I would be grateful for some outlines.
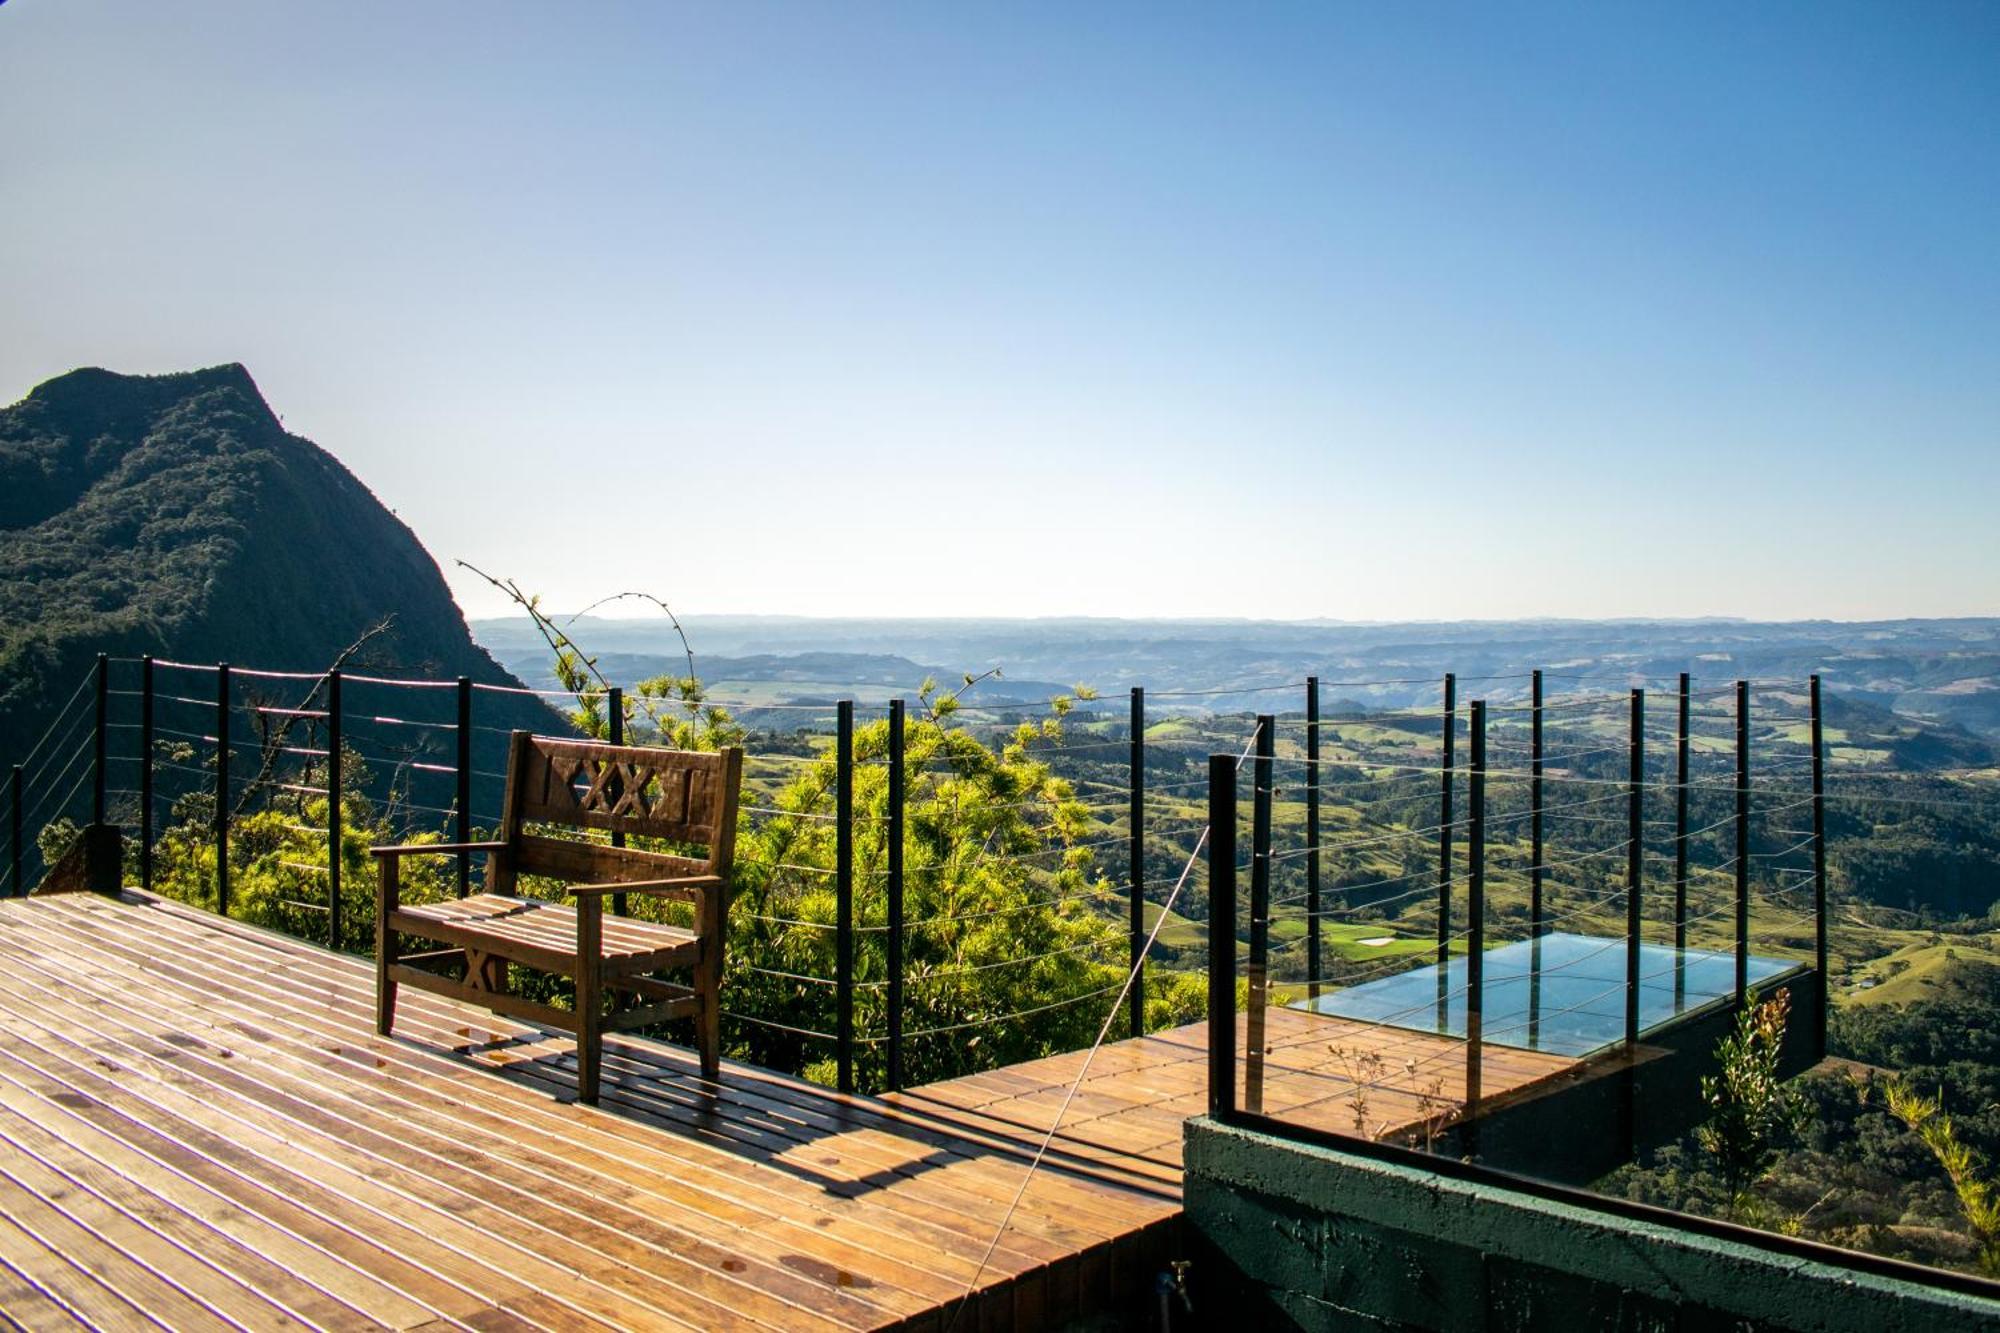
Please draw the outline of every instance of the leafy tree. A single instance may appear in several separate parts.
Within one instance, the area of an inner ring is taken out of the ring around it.
[[[1772,998],[1740,1010],[1735,1031],[1717,1044],[1718,1073],[1701,1079],[1702,1098],[1711,1118],[1695,1132],[1698,1144],[1713,1158],[1723,1178],[1733,1216],[1742,1212],[1749,1187],[1761,1176],[1785,1143],[1796,1136],[1810,1120],[1810,1106],[1801,1091],[1780,1079],[1779,1064],[1789,1005],[1788,992],[1780,991]]]
[[[232,918],[323,943],[329,936],[327,828],[330,796],[302,791],[324,781],[323,765],[290,774],[299,782],[273,783],[263,806],[232,813],[229,848]],[[370,798],[370,768],[358,753],[344,749],[342,770],[341,905],[345,946],[371,946],[377,868],[368,853],[370,846],[398,842],[426,843],[444,840],[438,830],[408,827],[397,816],[395,791],[380,805]],[[212,911],[217,907],[213,793],[197,788],[177,798],[154,846],[154,891]],[[408,902],[440,901],[457,893],[455,864],[447,857],[415,857],[404,863],[403,897]],[[136,862],[137,843],[127,846],[127,862]],[[135,866],[128,864],[128,878],[137,879]]]
[[[996,747],[949,723],[958,699],[927,680],[918,693],[924,707],[905,721],[905,1066],[911,1081],[926,1081],[1089,1044],[1123,976],[1123,937],[1104,911],[1114,900],[1083,843],[1097,828],[1067,780],[1052,775],[1042,753],[1060,743],[1070,699],[1054,700],[1047,719],[1022,723]],[[834,975],[834,760],[823,755],[776,791],[769,807],[780,812],[739,832],[728,989],[739,1012],[776,1018],[793,1027],[831,1032],[835,1014],[833,989],[820,981]],[[887,1021],[887,721],[860,727],[855,736],[856,1023],[863,1076],[880,1080],[887,1055],[879,1040]],[[780,1067],[813,1066],[816,1044],[789,1032],[750,1024],[740,1039],[751,1057]],[[1155,997],[1171,1007],[1171,992],[1161,986]]]
[[[1990,1275],[2000,1275],[2000,1184],[1982,1157],[1961,1141],[1952,1116],[1944,1110],[1940,1093],[1924,1098],[1901,1079],[1889,1079],[1884,1086],[1888,1110],[1922,1140],[1949,1178],[1960,1209],[1979,1244],[1979,1269]]]
[[[81,836],[81,828],[76,821],[66,815],[59,815],[48,822],[36,833],[36,846],[44,866],[53,867],[67,854]]]

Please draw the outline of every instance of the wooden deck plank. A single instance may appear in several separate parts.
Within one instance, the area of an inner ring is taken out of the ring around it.
[[[399,1054],[403,1048],[400,1044],[392,1044],[378,1049],[385,1050],[392,1055]],[[981,1239],[987,1238],[989,1233],[986,1228],[982,1225],[976,1234]],[[169,964],[162,963],[154,965],[153,975],[157,976],[160,970],[169,966]],[[616,1123],[616,1117],[609,1121],[597,1121],[593,1123]],[[967,1241],[969,1244],[973,1237],[974,1233],[968,1233]],[[530,1105],[538,1106],[543,1104],[538,1099]],[[518,1115],[519,1106],[519,1102],[516,1098],[516,1104],[515,1111]],[[965,1267],[968,1273],[970,1269],[970,1260]],[[461,1028],[456,1030],[461,1033],[465,1030]],[[897,1237],[890,1237],[889,1239],[893,1240]],[[659,1136],[650,1136],[656,1139]],[[245,984],[250,984],[247,979]],[[379,1058],[377,1063],[380,1063]]]
[[[231,1179],[225,1153],[203,1156],[197,1135],[195,1148],[187,1148],[144,1122],[145,1118],[106,1109],[103,1116],[113,1124],[91,1124],[80,1117],[65,1129],[74,1137],[90,1129],[134,1155],[133,1176],[169,1196],[188,1197],[165,1181],[180,1180],[193,1190],[208,1190],[216,1203],[208,1213],[221,1231],[261,1247],[259,1251],[334,1288],[344,1286],[337,1273],[328,1277],[327,1262],[342,1254],[392,1270],[407,1268],[412,1296],[424,1293],[423,1270],[390,1262],[395,1256],[384,1242],[405,1238],[372,1236],[365,1238],[306,1206],[332,1199],[336,1207],[351,1213],[356,1205],[296,1176],[286,1180],[279,1172],[250,1173],[239,1183]],[[7,1085],[27,1091],[33,1087],[12,1066],[0,1071]],[[466,1296],[462,1302],[467,1310],[482,1308],[484,1302]],[[412,1248],[422,1252],[421,1236],[411,1235]],[[250,1178],[259,1173],[278,1178],[261,1182]],[[205,1181],[203,1167],[209,1166],[214,1174]],[[289,1223],[296,1231],[282,1231],[280,1223]]]
[[[17,1228],[42,1251],[37,1283],[49,1287],[88,1326],[109,1328],[199,1326],[228,1326],[228,1322],[196,1301],[164,1275],[106,1240],[54,1202],[10,1173],[0,1172],[0,1188],[6,1191],[8,1206],[4,1221]]]
[[[962,1271],[956,1275],[956,1280],[962,1282],[966,1276],[970,1275],[971,1263],[968,1259]],[[597,1121],[601,1123],[618,1123],[615,1117],[608,1118],[597,1117]],[[530,1105],[542,1105],[541,1099],[536,1099]],[[658,1139],[659,1135],[651,1137]],[[906,1237],[904,1243],[908,1243]]]
[[[645,1194],[608,1175],[597,1176],[595,1190],[585,1188],[561,1156],[533,1143],[517,1142],[510,1161],[494,1159],[479,1140],[460,1141],[467,1122],[462,1114],[449,1121],[419,1102],[389,1102],[371,1109],[346,1101],[332,1109],[342,1123],[355,1127],[349,1142],[370,1144],[424,1179],[445,1185],[439,1171],[454,1166],[481,1172],[492,1187],[490,1201],[513,1215],[588,1242],[593,1253],[644,1268],[669,1269],[684,1282],[692,1272],[710,1300],[727,1299],[780,1325],[871,1327],[884,1311],[873,1307],[842,1311],[851,1302],[844,1291],[827,1292],[751,1247],[716,1241],[681,1226],[663,1225],[661,1215],[679,1212],[674,1221],[702,1220],[655,1191]],[[318,1076],[290,1069],[267,1083],[297,1097],[309,1088],[346,1097],[317,1065]],[[373,1109],[392,1117],[393,1130],[378,1131],[368,1116]],[[552,1137],[548,1142],[574,1149],[574,1139]],[[740,1275],[732,1286],[728,1279],[708,1280],[711,1273]],[[836,1307],[824,1313],[800,1302]],[[377,1132],[389,1133],[394,1141],[385,1146]],[[769,1295],[782,1297],[784,1305],[770,1305]],[[746,1233],[736,1229],[730,1239],[740,1241]]]
[[[652,1220],[632,1209],[614,1225],[603,1214],[619,1210],[611,1201],[582,1195],[566,1182],[425,1129],[413,1107],[403,1106],[391,1117],[342,1099],[330,1084],[288,1064],[284,1051],[240,1031],[228,1047],[185,1043],[166,1080],[226,1102],[242,1116],[269,1115],[300,1151],[302,1130],[323,1158],[365,1171],[399,1173],[405,1189],[420,1181],[431,1203],[448,1203],[451,1211],[485,1228],[524,1224],[534,1230],[534,1249],[611,1288],[639,1287],[631,1270],[646,1270],[660,1285],[672,1284],[696,1316],[712,1321],[739,1315],[777,1327],[839,1326],[830,1316],[785,1302],[770,1289],[784,1287],[781,1274],[766,1288],[734,1280],[714,1257],[714,1266],[681,1252],[697,1246],[662,1244]],[[99,1022],[126,1024],[125,1042],[139,1041],[149,1034],[142,1015],[129,1009],[116,1015],[100,1010]],[[119,1035],[99,1027],[98,1038],[119,1041]]]
[[[371,1205],[364,1192],[342,1194],[334,1186],[349,1185],[325,1171],[308,1176],[278,1163],[293,1158],[294,1141],[278,1137],[264,1144],[246,1135],[248,1147],[239,1146],[234,1137],[174,1116],[171,1095],[147,1095],[124,1084],[94,1079],[81,1064],[45,1066],[18,1061],[19,1047],[0,1037],[0,1080],[49,1097],[74,1097],[68,1108],[152,1159],[213,1187],[247,1218],[269,1218],[290,1224],[298,1237],[355,1260],[362,1269],[407,1270],[400,1256],[425,1257],[427,1231],[395,1220]],[[524,1298],[534,1292],[497,1269],[471,1273],[472,1290],[489,1289]],[[298,1271],[338,1283],[339,1275],[330,1275],[324,1258],[302,1257]],[[469,1310],[483,1309],[488,1302],[471,1296],[463,1302]],[[252,1185],[250,1190],[230,1188],[239,1172]],[[60,1054],[61,1042],[49,1040],[51,1051]],[[319,1212],[292,1205],[318,1203]]]
[[[32,1333],[65,1333],[85,1327],[48,1289],[35,1283],[24,1266],[32,1266],[47,1253],[22,1232],[4,1220],[7,1214],[4,1191],[0,1191],[0,1327]]]
[[[704,1135],[722,1127],[739,1140],[754,1139],[762,1146],[817,1148],[830,1142],[820,1131],[841,1133],[841,1151],[849,1156],[866,1142],[868,1128],[894,1124],[862,1099],[838,1099],[824,1090],[761,1071],[735,1067],[722,1081],[726,1095],[719,1104],[705,1091],[683,1092],[695,1085],[692,1078],[654,1078],[635,1088],[633,1107],[646,1096],[672,1103],[654,1102],[652,1109],[688,1117],[682,1126],[694,1135]],[[991,1213],[990,1194],[973,1198],[970,1219],[981,1246],[989,1239],[984,1220]],[[752,1133],[744,1136],[733,1119],[739,1102],[755,1107]],[[1024,1163],[1030,1153],[1012,1137],[1005,1141],[1006,1153]],[[941,1131],[924,1137],[927,1144],[964,1147]],[[1076,1199],[1065,1200],[1064,1221],[1075,1221]],[[1123,1225],[1126,1215],[1122,1206],[1110,1215],[1114,1230]],[[559,1073],[549,1085],[552,1091],[563,1092]],[[628,1047],[627,1054],[642,1049],[661,1054],[661,1047]],[[566,1051],[563,1038],[548,1043],[556,1049]],[[670,1063],[647,1072],[673,1072]],[[898,1135],[909,1133],[907,1125],[895,1125]],[[485,1029],[473,1028],[482,1036],[495,1035]],[[671,1061],[679,1061],[678,1053],[665,1052]],[[468,1031],[462,1026],[454,1031],[463,1037]],[[514,1063],[513,1051],[501,1057]],[[619,1060],[615,1046],[610,1061]]]
[[[6,1315],[38,1329],[156,1329],[160,1325],[145,1316],[134,1302],[117,1295],[60,1253],[53,1250],[15,1217],[23,1211],[27,1201],[11,1199],[12,1187],[0,1186],[0,1264],[8,1272]]]
[[[280,1264],[245,1247],[228,1234],[174,1205],[158,1176],[143,1172],[128,1158],[104,1162],[86,1154],[41,1125],[12,1115],[0,1118],[0,1151],[25,1180],[39,1174],[43,1188],[68,1198],[73,1216],[97,1233],[131,1235],[149,1263],[197,1299],[234,1317],[240,1312],[248,1327],[293,1328],[368,1320],[395,1325],[427,1321],[429,1314],[405,1300],[399,1303],[418,1318],[392,1320],[380,1312],[361,1310],[307,1283]]]
[[[70,896],[0,903],[0,1311],[28,1327],[281,1326],[519,1329],[590,1327],[942,1328],[971,1283],[959,1328],[1037,1327],[1145,1288],[1177,1234],[1181,1121],[1206,1109],[1206,1034],[1201,1024],[1081,1053],[1056,1055],[882,1098],[848,1096],[775,1072],[726,1064],[719,1084],[701,1079],[693,1054],[638,1038],[607,1041],[603,1108],[576,1106],[574,1040],[433,995],[405,991],[393,1040],[373,1033],[373,972],[367,963],[163,901]],[[1464,1047],[1454,1040],[1287,1010],[1266,1015],[1265,1106],[1307,1123],[1352,1130],[1357,1059],[1372,1052],[1367,1121],[1415,1123],[1420,1075],[1455,1097]],[[1488,1048],[1485,1091],[1496,1096],[1575,1066],[1538,1053]],[[1058,1109],[1064,1122],[1004,1233],[994,1235]]]
[[[412,1239],[434,1234],[471,1239],[457,1248],[469,1255],[483,1245],[492,1271],[481,1281],[524,1297],[536,1289],[557,1290],[617,1322],[628,1313],[629,1302],[592,1289],[574,1269],[551,1265],[532,1250],[497,1238],[410,1192],[393,1164],[360,1162],[325,1143],[300,1134],[182,1067],[197,1038],[166,1045],[157,1062],[147,1063],[138,1047],[110,1047],[138,1057],[113,1081],[92,1067],[111,1039],[85,1024],[82,1028],[94,1044],[70,1050],[67,1065],[43,1064],[41,1045],[24,1045],[10,1033],[0,1033],[0,1056],[11,1056],[43,1070],[52,1086],[85,1089],[79,1113],[95,1115],[106,1128],[125,1128],[116,1122],[128,1114],[159,1134],[188,1136],[193,1167],[205,1159],[260,1175],[276,1194],[286,1198],[317,1181],[339,1186],[349,1197],[337,1207],[340,1220],[360,1228],[374,1242],[359,1250],[366,1262],[390,1262]],[[65,1039],[57,1028],[41,1030],[52,1061],[64,1055]],[[223,1058],[234,1058],[234,1051],[220,1046],[212,1048]],[[22,1022],[19,997],[13,996],[13,1015]],[[395,1214],[415,1215],[407,1224]],[[519,1273],[523,1282],[501,1275]],[[247,1139],[255,1151],[238,1146]]]

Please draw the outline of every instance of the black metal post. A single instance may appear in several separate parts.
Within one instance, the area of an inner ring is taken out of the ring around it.
[[[328,755],[326,772],[329,905],[329,948],[337,952],[343,947],[342,873],[343,861],[343,781],[342,671],[337,666],[327,672],[326,706],[327,722],[326,734]]]
[[[1831,984],[1829,975],[1826,854],[1823,714],[1821,678],[1815,673],[1810,679],[1812,771],[1813,868],[1815,931],[1815,957],[1821,991],[1816,1024],[1816,1053],[1823,1058],[1826,1052],[1827,1017],[1831,999]]]
[[[623,687],[614,685],[609,687],[607,694],[607,740],[612,745],[625,745],[625,712]],[[615,892],[612,896],[611,909],[614,915],[625,916],[629,909],[628,894]],[[622,847],[626,845],[626,837],[622,832],[612,831],[609,840],[612,847]]]
[[[1443,707],[1440,810],[1438,838],[1439,854],[1438,889],[1437,956],[1441,1004],[1445,985],[1444,970],[1448,967],[1451,932],[1451,902],[1456,712],[1455,673],[1447,673],[1443,679]]]
[[[1145,784],[1145,724],[1144,689],[1136,686],[1130,692],[1128,783],[1128,884],[1129,934],[1128,965],[1133,973],[1129,993],[1129,1030],[1132,1037],[1144,1036],[1144,972],[1147,935],[1144,916],[1145,895],[1144,834]]]
[[[1481,699],[1470,702],[1470,769],[1468,779],[1469,826],[1467,911],[1469,931],[1466,974],[1465,1118],[1470,1128],[1476,1120],[1482,1089],[1484,919],[1485,899],[1486,772],[1485,702]]]
[[[1644,862],[1643,822],[1645,690],[1631,690],[1628,798],[1625,1041],[1628,1048],[1637,1046],[1640,1022],[1643,866]]]
[[[228,858],[230,815],[230,733],[231,691],[230,668],[226,662],[217,665],[217,747],[214,824],[216,867],[217,911],[227,917],[229,909],[229,871]]]
[[[1691,754],[1691,709],[1690,674],[1683,672],[1678,677],[1678,699],[1675,836],[1675,942],[1677,951],[1686,951],[1687,893],[1689,862],[1689,793]]]
[[[1539,939],[1544,932],[1544,895],[1545,863],[1543,672],[1538,668],[1532,672],[1531,699],[1530,823],[1530,895],[1531,939]]]
[[[1308,999],[1319,997],[1322,972],[1321,879],[1322,873],[1321,828],[1320,714],[1319,679],[1307,677],[1306,688],[1306,883]]]
[[[1678,709],[1676,763],[1674,905],[1675,929],[1675,1013],[1679,1012],[1685,1004],[1689,851],[1689,793],[1691,754],[1691,677],[1683,671],[1678,678]]]
[[[1543,671],[1535,668],[1531,677],[1530,852],[1530,965],[1528,981],[1528,1046],[1533,1049],[1539,1046],[1541,1010],[1543,937],[1546,932],[1544,890],[1546,853],[1544,779],[1544,690]]]
[[[1750,844],[1750,697],[1748,680],[1739,680],[1736,685],[1736,774],[1735,797],[1735,1003],[1740,1007],[1748,1001],[1748,947]]]
[[[890,1090],[899,1090],[904,1086],[903,1031],[905,997],[904,920],[905,873],[904,860],[905,820],[905,700],[897,698],[890,700],[887,758],[886,938],[887,966],[887,1079]]]
[[[853,842],[853,701],[844,699],[837,703],[836,774],[836,1049],[839,1092],[850,1093],[854,1090],[853,1049],[854,989]]]
[[[1443,679],[1443,703],[1440,812],[1438,835],[1439,860],[1437,896],[1436,961],[1436,1021],[1439,1032],[1447,1030],[1449,1013],[1449,969],[1451,926],[1451,901],[1456,711],[1455,673],[1446,673]]]
[[[470,678],[462,676],[457,681],[456,745],[456,840],[462,844],[472,842],[471,792],[472,788],[473,683]],[[470,886],[471,852],[461,851],[456,854],[458,897],[468,896]],[[614,898],[614,912],[623,913],[622,894]],[[622,841],[621,836],[613,834],[614,845]]]
[[[22,799],[23,769],[21,764],[14,764],[11,769],[10,780],[10,887],[12,896],[20,897],[26,895],[23,877],[22,818]]]
[[[1209,1074],[1208,1103],[1210,1117],[1223,1118],[1235,1111],[1236,1016],[1235,1007],[1235,926],[1237,910],[1236,847],[1237,820],[1236,761],[1231,754],[1210,755],[1208,776],[1209,794],[1208,867],[1209,907],[1208,1007]]]
[[[96,658],[95,679],[95,721],[93,781],[93,823],[101,825],[107,821],[107,778],[109,711],[109,654],[99,653]]]
[[[141,659],[139,774],[139,855],[141,888],[148,892],[152,890],[154,870],[153,849],[153,800],[155,769],[155,710],[154,659],[150,654]]]
[[[1261,1113],[1268,978],[1268,937],[1270,905],[1274,739],[1274,717],[1259,714],[1254,748],[1252,845],[1248,965],[1248,1007],[1246,1027],[1245,1109]]]

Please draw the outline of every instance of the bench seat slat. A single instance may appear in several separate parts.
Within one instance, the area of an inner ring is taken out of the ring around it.
[[[448,928],[453,943],[485,941],[490,952],[506,955],[518,948],[534,955],[521,961],[544,963],[575,954],[576,910],[570,906],[482,893],[460,900],[400,907],[396,926],[419,935],[437,927]],[[678,927],[624,917],[607,917],[603,923],[602,956],[607,964],[617,966],[664,957],[663,966],[670,966],[674,956],[687,957],[700,953],[700,938],[694,932]]]

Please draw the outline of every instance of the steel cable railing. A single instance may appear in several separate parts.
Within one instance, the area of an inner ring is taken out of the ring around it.
[[[1181,737],[1117,736],[1124,710],[1103,699],[1077,702],[1074,730],[1027,750],[1061,787],[984,802],[985,817],[1028,820],[1030,841],[967,845],[956,863],[924,855],[892,868],[884,859],[891,824],[879,787],[890,767],[878,714],[866,752],[840,757],[837,733],[853,707],[709,697],[694,709],[742,710],[836,728],[770,735],[810,753],[753,750],[746,777],[742,866],[758,889],[731,914],[779,950],[744,971],[761,985],[846,994],[847,1023],[798,1019],[818,1010],[735,1002],[730,1022],[821,1042],[874,1051],[1012,1023],[1106,996],[1096,978],[1120,951],[1115,934],[1025,936],[1014,953],[968,952],[956,942],[977,931],[1000,939],[1021,921],[1083,922],[1095,933],[1120,904],[1143,928],[1129,931],[1124,996],[1144,998],[1144,965],[1171,921],[1177,949],[1205,949],[1207,906],[1195,896],[1179,916],[1152,891],[1192,841],[1198,855],[1210,826],[1190,810],[1206,782],[1188,760],[1220,724],[1172,714]],[[229,818],[270,822],[259,857],[317,889],[287,894],[292,906],[338,918],[342,824],[364,818],[422,837],[494,812],[508,728],[478,716],[443,716],[453,682],[338,672],[274,672],[155,661],[165,680],[106,692],[120,716],[101,719],[95,733],[116,738],[110,764],[141,767],[152,785],[107,787],[129,824],[130,803],[177,812],[181,873],[217,874],[233,857]],[[1270,878],[1264,951],[1276,986],[1358,984],[1430,961],[1431,953],[1370,957],[1360,939],[1439,943],[1454,957],[1472,941],[1472,926],[1453,920],[1476,877],[1464,846],[1471,817],[1422,818],[1444,789],[1467,800],[1463,755],[1444,769],[1437,723],[1462,747],[1471,735],[1463,710],[1412,707],[1318,715],[1316,691],[1436,684],[1395,677],[1384,681],[1285,680],[1153,693],[1161,701],[1258,699],[1307,686],[1307,714],[1270,719],[1268,802],[1296,836],[1303,801],[1315,806],[1312,844],[1266,848],[1261,867]],[[1607,762],[1627,748],[1605,738],[1626,695],[1590,694],[1492,709],[1522,719],[1487,738],[1506,767],[1488,766],[1484,874],[1511,896],[1534,877],[1549,897],[1539,918],[1495,915],[1479,927],[1487,939],[1611,915],[1624,889],[1613,868],[1630,840],[1592,844],[1624,820],[1629,785]],[[1739,821],[1719,810],[1698,819],[1667,819],[1663,802],[1684,792],[1705,811],[1745,789],[1705,756],[1685,783],[1645,783],[1640,862],[1661,885],[1675,839],[1704,847]],[[55,778],[19,814],[72,809],[104,765],[91,761],[87,680],[44,735],[71,747],[34,758]],[[948,1013],[958,987],[1001,975],[1041,976],[1067,991],[941,1022],[910,1021],[885,1031],[892,989],[915,1013]],[[1815,758],[1782,738],[1768,740],[1753,798],[1761,828],[1814,800],[1786,784]],[[1806,878],[1788,859],[1815,846],[1801,829],[1783,842],[1756,842],[1749,853],[1753,885]],[[954,721],[998,748],[1034,701],[965,708]],[[1670,740],[1661,724],[1640,722],[1640,748],[1659,750],[1736,720],[1728,708],[1692,708]],[[612,691],[550,691],[471,683],[470,694],[495,709],[509,699],[605,703]],[[1050,885],[1019,901],[934,891],[982,873]],[[1687,877],[1691,890],[1719,892],[1735,861],[1708,850]],[[923,893],[927,912],[890,922],[881,904],[891,882]],[[903,777],[926,788],[952,770],[943,754],[910,755]],[[231,689],[219,727],[217,699],[179,684],[205,676]],[[890,938],[910,945],[894,985],[880,956]],[[869,785],[867,801],[837,809],[840,781]],[[1447,835],[1444,865],[1414,866],[1438,835]],[[1726,901],[1681,923],[1704,928],[1734,909]],[[1774,707],[1759,728],[1794,727],[1796,709]],[[1095,863],[1124,852],[1137,873],[1103,873]],[[670,721],[690,711],[682,700],[649,701]],[[347,706],[329,704],[329,685],[345,678]],[[1330,940],[1355,966],[1326,968]],[[330,943],[356,942],[322,919]],[[856,1028],[855,1002],[866,1001],[868,1024]],[[853,962],[837,976],[841,937]],[[1690,699],[1722,699],[1724,690],[1690,691]],[[797,804],[776,794],[801,780]],[[1299,745],[1332,745],[1302,758]]]

